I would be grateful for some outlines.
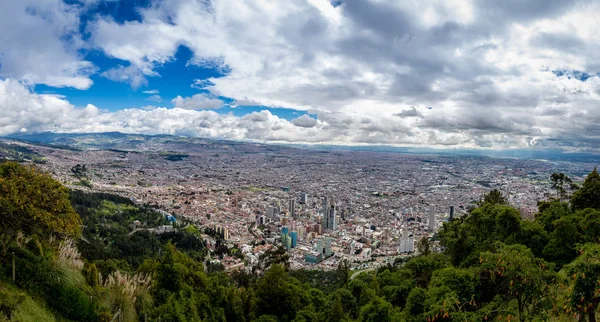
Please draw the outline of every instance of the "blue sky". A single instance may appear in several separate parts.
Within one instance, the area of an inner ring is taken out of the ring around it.
[[[36,85],[35,90],[40,93],[55,94],[63,96],[70,102],[78,106],[94,105],[112,112],[129,108],[143,108],[149,105],[158,106],[175,107],[171,100],[178,96],[186,97],[201,93],[209,94],[209,91],[193,87],[196,81],[222,77],[227,74],[227,68],[213,68],[194,65],[189,63],[193,56],[193,52],[184,45],[179,45],[173,57],[169,61],[156,66],[155,71],[160,75],[153,77],[148,77],[145,84],[138,87],[127,83],[113,81],[101,76],[102,72],[118,66],[129,66],[130,62],[106,56],[102,50],[82,50],[83,59],[92,62],[99,72],[90,76],[93,84],[90,88],[83,90],[73,88],[55,87],[42,84]],[[82,13],[79,29],[84,39],[89,39],[90,34],[87,30],[88,23],[95,20],[98,15],[108,17],[118,23],[122,24],[134,21],[141,22],[140,9],[152,6],[152,1],[146,0],[123,0],[121,1],[100,1],[92,8]],[[214,96],[225,102],[224,106],[216,110],[219,113],[231,113],[236,116],[240,116],[264,110],[268,110],[272,113],[287,120],[291,120],[301,115],[309,113],[293,109],[261,105],[235,106],[235,99],[221,96]],[[64,1],[74,5],[82,4],[76,0]]]
[[[301,0],[290,2],[262,0],[7,0],[0,2],[0,136],[16,132],[90,132],[113,131],[154,134],[160,133],[280,143],[412,146],[442,148],[495,149],[561,149],[567,151],[595,151],[600,149],[600,64],[597,59],[600,41],[595,25],[600,3],[581,0],[542,2],[535,0],[486,2],[457,0],[420,2],[385,0]]]

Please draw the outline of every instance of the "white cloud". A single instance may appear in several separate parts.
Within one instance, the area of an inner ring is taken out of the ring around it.
[[[159,91],[155,89],[151,90],[147,90],[142,92],[145,94],[152,94],[154,95],[159,94]]]
[[[136,66],[133,65],[125,67],[121,65],[103,72],[101,76],[116,82],[120,82],[129,83],[133,89],[136,89],[143,85],[147,85],[148,83],[146,76],[157,76],[157,73],[148,68],[143,68],[141,69]]]
[[[184,98],[180,96],[178,96],[171,101],[174,106],[178,108],[185,109],[193,110],[208,109],[214,109],[222,107],[224,103],[219,99],[209,97],[204,94],[196,94],[191,97]]]
[[[51,131],[64,132],[97,132],[118,131],[128,133],[187,135],[194,136],[280,143],[285,142],[357,145],[355,144],[375,144],[478,148],[509,148],[519,146],[529,146],[535,142],[542,148],[574,147],[572,140],[576,140],[577,150],[594,150],[600,137],[597,125],[600,121],[600,109],[596,106],[586,109],[573,110],[567,113],[557,115],[551,110],[539,111],[535,113],[549,115],[533,122],[525,114],[516,116],[498,109],[478,112],[470,117],[464,117],[474,112],[459,106],[438,110],[424,110],[422,118],[400,118],[380,113],[347,115],[339,112],[318,114],[318,120],[305,115],[290,121],[279,117],[266,110],[251,113],[241,117],[230,114],[219,114],[212,110],[200,110],[149,106],[139,109],[127,109],[114,112],[105,111],[91,105],[82,108],[74,106],[60,96],[33,93],[27,86],[11,79],[0,81],[0,136],[25,130],[29,132]],[[578,103],[584,106],[588,100],[583,99]],[[582,135],[580,129],[587,129],[586,135]]]
[[[91,62],[84,60],[78,50],[87,46],[82,40],[78,30],[80,21],[79,17],[80,11],[78,6],[65,4],[62,0],[4,0],[0,5],[0,77],[9,77],[19,79],[30,84],[44,84],[57,87],[73,87],[79,89],[88,89],[92,84],[92,80],[88,77],[97,70]]]
[[[20,12],[26,6],[11,0],[9,10],[0,10],[10,23],[0,21],[0,52],[13,53],[0,59],[18,62],[0,67],[0,74],[33,83],[51,83],[85,88],[93,66],[79,58],[76,49],[91,46],[111,57],[127,61],[127,67],[118,66],[103,73],[109,79],[129,83],[135,88],[147,84],[147,77],[158,76],[158,67],[173,61],[179,46],[187,46],[194,54],[188,64],[220,69],[226,76],[195,80],[191,86],[210,93],[172,99],[177,109],[127,110],[132,121],[160,114],[166,118],[159,126],[184,126],[171,118],[175,115],[190,117],[203,113],[197,124],[184,123],[196,132],[264,140],[281,141],[446,145],[466,147],[487,147],[572,146],[597,147],[600,136],[600,88],[598,76],[582,81],[557,76],[551,71],[559,69],[577,70],[594,74],[600,72],[597,54],[600,50],[600,36],[595,25],[600,3],[588,1],[441,1],[351,0],[336,8],[321,0],[277,1],[257,0],[189,0],[157,1],[140,10],[141,21],[117,22],[110,17],[100,16],[86,28],[91,36],[89,45],[82,42],[77,30],[78,10],[53,0],[26,1],[53,14],[20,18],[46,27],[34,44],[21,45],[9,37],[11,24],[19,25],[19,35],[27,35],[30,30],[23,22],[5,12]],[[262,112],[241,118],[194,110],[219,108],[224,105],[219,96],[232,98],[237,106],[260,105],[299,109],[319,116],[316,120],[307,116],[289,122]],[[229,131],[213,129],[215,124],[232,127]],[[32,53],[18,60],[18,53]],[[116,118],[120,112],[101,116]],[[141,130],[146,128],[131,126],[125,128]],[[23,124],[29,131],[37,127]]]
[[[162,97],[159,95],[151,95],[151,96],[146,99],[146,100],[151,101],[157,102],[158,103],[162,102]]]

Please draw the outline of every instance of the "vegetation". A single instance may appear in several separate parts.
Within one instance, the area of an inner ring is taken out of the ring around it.
[[[557,189],[558,198],[542,202],[534,221],[524,221],[517,210],[509,206],[500,191],[492,191],[466,216],[445,224],[437,236],[444,251],[436,254],[429,240],[419,240],[420,255],[371,272],[364,272],[352,280],[347,262],[342,262],[335,272],[289,271],[287,254],[279,248],[266,253],[256,275],[243,272],[225,274],[222,269],[204,262],[207,251],[197,229],[188,223],[182,223],[175,232],[158,234],[151,229],[167,223],[164,216],[149,208],[137,206],[128,199],[114,195],[69,191],[51,178],[35,169],[14,163],[0,164],[0,203],[2,251],[0,255],[0,321],[263,321],[595,321],[600,299],[600,218],[598,173],[594,170],[577,190]],[[13,259],[16,273],[12,279]]]

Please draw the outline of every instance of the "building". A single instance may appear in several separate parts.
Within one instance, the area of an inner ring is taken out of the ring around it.
[[[281,240],[283,245],[285,246],[286,244],[286,239],[289,233],[289,228],[287,226],[283,226],[281,230]]]
[[[408,237],[402,237],[401,236],[399,245],[398,250],[399,253],[410,253],[414,252],[414,238],[415,237],[412,236]]]
[[[338,223],[336,215],[336,209],[334,204],[333,203],[329,209],[329,215],[328,213],[329,218],[328,223],[329,224],[328,229],[333,230],[337,230]]]
[[[450,206],[449,213],[449,221],[452,221],[454,216],[454,206]]]
[[[328,198],[324,196],[323,206],[322,213],[323,211],[322,225],[322,229],[337,230],[338,220],[336,214],[336,209],[335,204],[333,200],[328,200]]]
[[[322,229],[327,229],[329,226],[329,215],[328,217],[329,211],[329,204],[327,196],[325,196],[323,200],[322,211],[323,215],[322,220]]]
[[[324,253],[326,257],[330,257],[333,254],[332,249],[332,238],[330,237],[326,237],[325,240],[325,246]]]
[[[324,257],[325,250],[324,241],[323,239],[319,239],[317,242],[316,247],[316,251],[323,255]]]
[[[292,231],[289,236],[290,236],[291,242],[291,248],[293,248],[297,247],[298,233],[297,231]]]
[[[289,202],[288,206],[288,210],[289,216],[295,219],[296,219],[295,212],[295,199],[290,199]]]
[[[229,235],[229,229],[225,227],[215,225],[214,228],[215,232],[219,235],[225,240],[228,240],[230,236]]]
[[[283,243],[287,251],[288,250],[292,248],[292,239],[290,235],[284,235],[285,237],[285,242]]]
[[[300,195],[300,203],[305,204],[309,203],[308,202],[308,196],[306,192],[302,192]]]
[[[275,208],[272,206],[268,206],[267,209],[267,217],[269,220],[273,220],[275,216]]]
[[[322,254],[318,252],[308,252],[306,253],[305,254],[305,261],[312,264],[317,264],[321,262],[322,260]]]

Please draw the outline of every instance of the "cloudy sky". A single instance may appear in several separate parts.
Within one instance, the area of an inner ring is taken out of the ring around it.
[[[358,145],[356,144],[496,149],[518,148],[537,149],[559,148],[569,151],[596,151],[600,150],[600,35],[597,18],[600,13],[600,1],[578,0],[333,0],[1,0],[0,5],[0,135],[45,131],[68,132],[96,132],[115,131],[150,134],[169,134],[271,142]]]

